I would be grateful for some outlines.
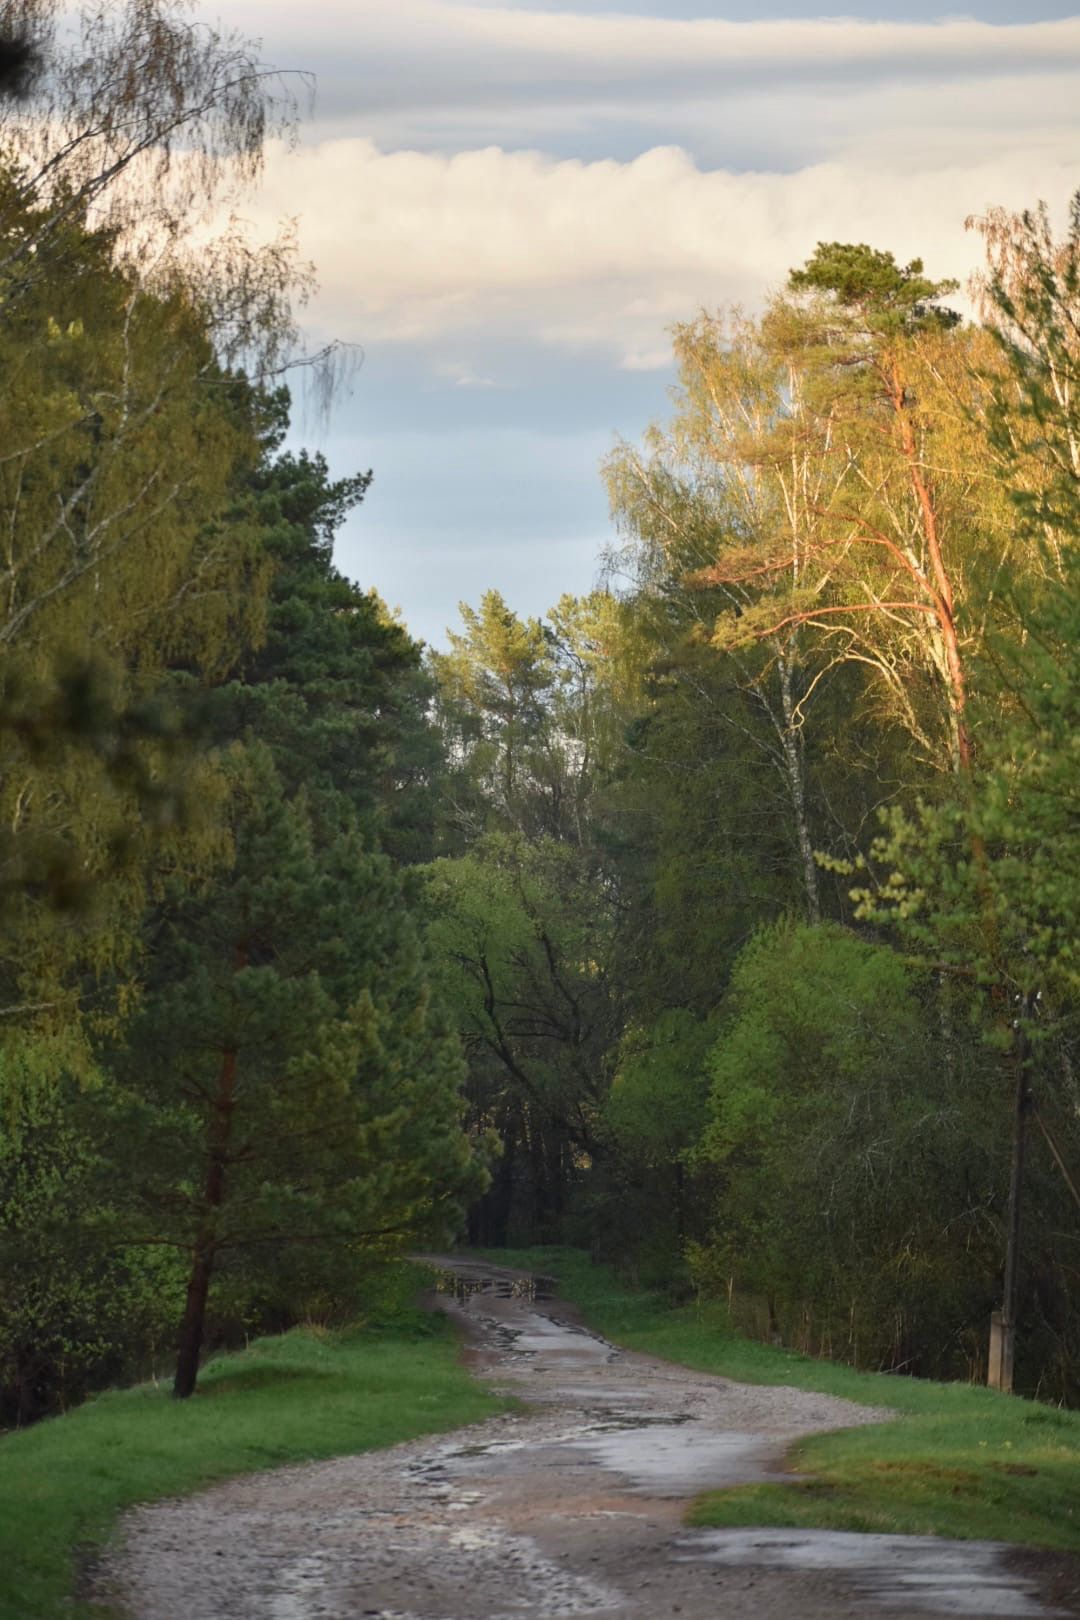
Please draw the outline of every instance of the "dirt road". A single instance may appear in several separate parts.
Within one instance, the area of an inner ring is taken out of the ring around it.
[[[414,1442],[386,1451],[243,1478],[197,1496],[137,1510],[126,1518],[123,1543],[103,1572],[103,1588],[137,1620],[552,1620],[583,1615],[605,1620],[814,1620],[1036,1617],[1071,1612],[1055,1605],[1047,1584],[993,1544],[781,1531],[687,1531],[681,1522],[687,1498],[710,1486],[778,1477],[787,1444],[805,1433],[873,1421],[885,1415],[819,1394],[741,1385],[619,1350],[577,1326],[569,1310],[517,1273],[472,1263],[446,1262],[440,1301],[465,1327],[477,1373],[526,1403],[522,1410],[435,1440]]]

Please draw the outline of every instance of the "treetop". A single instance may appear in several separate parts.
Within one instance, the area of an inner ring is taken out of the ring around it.
[[[814,253],[802,268],[790,271],[787,286],[794,292],[815,291],[831,293],[842,308],[861,315],[872,329],[883,333],[912,332],[929,327],[953,327],[961,321],[959,312],[938,306],[937,301],[958,290],[959,282],[948,279],[935,281],[925,276],[922,258],[915,258],[902,267],[891,252],[875,249],[865,244],[819,242]]]

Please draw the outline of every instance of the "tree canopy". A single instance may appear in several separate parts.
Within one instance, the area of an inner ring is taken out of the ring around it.
[[[988,255],[970,321],[949,306],[957,285],[867,243],[823,242],[756,311],[702,310],[674,328],[671,412],[604,463],[615,533],[601,588],[531,616],[488,589],[438,649],[424,649],[370,588],[335,563],[335,537],[372,482],[298,446],[285,376],[299,356],[296,309],[310,282],[291,235],[253,245],[237,221],[206,239],[258,173],[268,135],[289,131],[295,99],[248,42],[197,23],[177,0],[112,0],[75,19],[50,4],[15,7],[0,64],[0,1280],[0,1422],[24,1423],[175,1356],[174,1393],[191,1396],[204,1352],[264,1328],[355,1319],[387,1264],[419,1242],[575,1242],[674,1297],[718,1295],[739,1327],[860,1364],[945,1377],[987,1377],[990,1312],[1003,1311],[1019,1388],[1072,1402],[1079,1398],[1080,1058],[1080,663],[1080,197],[1060,239],[1045,208],[975,221]]]

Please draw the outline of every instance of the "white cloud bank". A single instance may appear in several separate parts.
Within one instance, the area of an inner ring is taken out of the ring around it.
[[[909,76],[916,71],[936,77],[1060,67],[1063,62],[1080,60],[1080,17],[1003,26],[958,16],[935,22],[877,21],[840,17],[735,21],[718,18],[687,19],[567,10],[554,12],[464,4],[457,0],[337,0],[302,10],[272,1],[228,6],[229,21],[299,55],[327,49],[375,68],[390,56],[400,69],[420,62],[444,68],[447,92],[485,80],[517,88],[526,82],[617,83],[645,74],[651,82],[668,73],[695,75],[706,72],[740,80],[845,73]]]
[[[474,332],[579,349],[610,347],[628,369],[662,364],[664,327],[702,306],[736,300],[753,305],[822,239],[865,240],[905,257],[922,254],[932,274],[965,277],[979,260],[978,242],[963,230],[964,216],[996,203],[1023,208],[1041,196],[1058,206],[1080,182],[1080,158],[1070,144],[1049,136],[1046,142],[952,165],[907,161],[905,152],[817,164],[792,173],[734,173],[700,168],[679,148],[656,148],[629,162],[581,162],[493,148],[451,155],[382,151],[368,138],[335,140],[291,154],[274,149],[259,207],[269,215],[300,213],[301,248],[317,265],[321,288],[316,310],[319,326],[360,343],[425,341]]]
[[[505,147],[559,142],[572,151],[575,131],[610,139],[606,152],[626,158],[661,140],[677,140],[701,155],[718,156],[707,144],[716,121],[738,123],[741,145],[774,137],[754,103],[755,97],[814,98],[816,123],[855,125],[844,103],[891,89],[938,89],[948,98],[991,80],[1028,85],[1028,112],[1044,107],[1044,88],[1031,89],[1031,80],[1080,74],[1080,18],[1002,26],[959,17],[939,22],[890,22],[835,18],[740,21],[588,13],[585,9],[542,12],[445,0],[327,0],[303,10],[277,1],[231,0],[227,21],[265,38],[267,56],[282,65],[313,69],[320,82],[315,116],[336,133],[365,133],[386,146],[434,147],[445,151],[495,140]],[[622,144],[636,126],[649,132],[631,151]],[[861,131],[872,136],[877,126],[872,110]],[[988,104],[982,126],[994,128],[994,107]],[[1075,85],[1067,119],[1075,129]]]
[[[907,258],[921,253],[932,275],[966,277],[980,255],[962,220],[994,203],[1023,208],[1042,196],[1058,208],[1080,183],[1080,19],[1001,26],[959,18],[938,23],[669,17],[683,0],[630,0],[655,15],[597,14],[595,0],[535,10],[513,0],[369,0],[220,0],[228,24],[264,38],[264,59],[318,74],[315,120],[298,152],[271,150],[263,193],[250,209],[260,230],[298,215],[301,246],[322,281],[310,335],[353,339],[369,351],[352,397],[339,401],[328,451],[340,471],[374,465],[375,486],[342,535],[339,561],[405,607],[412,627],[438,640],[459,598],[474,601],[494,582],[525,612],[543,611],[561,589],[587,587],[607,524],[595,463],[617,429],[632,436],[663,410],[668,326],[700,308],[738,300],[752,307],[823,239],[863,240]]]
[[[1079,182],[1080,18],[1002,26],[960,17],[931,23],[828,19],[736,21],[527,9],[502,0],[326,0],[302,13],[278,0],[233,0],[227,20],[263,32],[273,57],[319,68],[333,121],[295,154],[273,150],[258,211],[265,218],[299,215],[301,242],[323,285],[315,314],[321,329],[365,344],[442,341],[477,333],[520,342],[612,351],[623,367],[646,371],[662,363],[665,326],[701,306],[735,299],[754,304],[823,238],[858,239],[924,259],[935,273],[965,277],[978,261],[978,244],[963,233],[963,217],[994,203],[1021,208],[1043,196],[1058,205]],[[463,388],[482,383],[467,344],[459,356]]]

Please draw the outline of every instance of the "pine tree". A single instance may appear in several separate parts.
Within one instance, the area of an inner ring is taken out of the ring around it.
[[[268,1256],[294,1244],[336,1249],[345,1268],[350,1254],[374,1247],[387,1256],[421,1235],[450,1224],[478,1175],[457,1121],[460,1072],[456,1046],[429,1006],[423,960],[398,879],[384,857],[366,853],[349,820],[317,847],[303,795],[286,796],[267,751],[255,746],[232,757],[234,787],[228,810],[235,851],[230,868],[197,892],[178,893],[159,923],[145,1003],[114,1066],[123,1092],[103,1104],[102,1125],[139,1145],[139,1164],[130,1168],[129,1240],[172,1244],[188,1255],[187,1299],[181,1326],[175,1393],[184,1398],[194,1390],[212,1282],[224,1262],[255,1274]]]

